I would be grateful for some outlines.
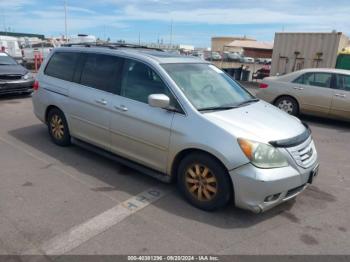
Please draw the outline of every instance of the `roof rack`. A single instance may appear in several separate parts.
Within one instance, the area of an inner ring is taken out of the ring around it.
[[[144,49],[146,49],[164,52],[164,50],[159,48],[155,48],[142,45],[131,44],[125,43],[67,43],[69,44],[64,44],[61,46],[68,47],[80,46],[87,47],[101,47],[113,49],[124,48]]]

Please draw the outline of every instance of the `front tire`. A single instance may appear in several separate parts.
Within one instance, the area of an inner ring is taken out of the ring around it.
[[[293,98],[289,96],[282,96],[275,101],[274,105],[283,111],[291,115],[296,116],[299,114],[299,105],[297,101]]]
[[[54,143],[60,146],[67,146],[71,144],[71,139],[69,131],[67,122],[63,112],[56,108],[49,110],[48,117],[48,130],[51,138]]]
[[[203,210],[210,211],[225,207],[228,203],[232,194],[232,186],[228,172],[220,162],[211,156],[204,153],[195,153],[187,156],[181,161],[178,170],[178,186],[184,197],[194,206]]]

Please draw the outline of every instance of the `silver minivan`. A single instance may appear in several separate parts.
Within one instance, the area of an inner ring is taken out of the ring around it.
[[[318,172],[317,154],[310,129],[298,119],[255,97],[215,66],[193,57],[176,55],[165,52],[132,46],[112,44],[107,46],[68,46],[55,49],[43,64],[37,76],[34,86],[33,102],[35,115],[48,126],[49,133],[54,143],[61,146],[68,146],[72,142],[129,166],[166,182],[176,181],[185,198],[196,207],[206,210],[212,210],[226,206],[231,200],[236,206],[259,213],[295,197],[311,183]]]

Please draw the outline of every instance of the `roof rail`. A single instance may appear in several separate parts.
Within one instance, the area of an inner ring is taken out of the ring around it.
[[[61,46],[68,47],[80,46],[87,47],[101,47],[113,49],[124,48],[145,49],[160,51],[164,52],[164,50],[159,48],[155,48],[142,45],[131,44],[125,43],[66,43],[68,44],[64,44]]]

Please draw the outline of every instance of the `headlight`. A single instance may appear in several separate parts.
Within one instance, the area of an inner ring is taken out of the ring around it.
[[[251,162],[254,166],[261,168],[276,168],[288,166],[287,160],[279,150],[274,147],[270,145],[249,140],[243,139],[238,139],[238,142],[243,152]]]
[[[24,78],[22,79],[27,80],[33,78],[32,72],[31,74],[30,72],[28,73],[22,77]]]

